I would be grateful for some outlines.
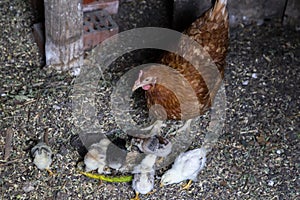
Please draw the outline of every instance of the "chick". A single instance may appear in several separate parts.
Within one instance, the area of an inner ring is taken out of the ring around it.
[[[43,142],[39,142],[38,144],[31,149],[31,153],[34,158],[33,162],[37,167],[38,169],[42,170],[46,169],[49,173],[51,176],[53,173],[49,168],[52,162],[52,152],[49,146],[47,145]]]
[[[154,179],[155,171],[154,166],[156,159],[157,156],[156,155],[148,154],[142,161],[139,165],[136,166],[132,172],[134,174],[134,178],[132,182],[132,186],[135,191],[136,191],[136,197],[130,200],[139,200],[139,194],[146,194],[150,192],[153,189],[154,185]]]
[[[109,167],[118,171],[122,172],[124,170],[123,166],[124,167],[127,154],[127,152],[114,144],[115,143],[111,143],[108,146],[106,154],[106,162],[108,166]]]
[[[167,139],[160,136],[155,135],[155,136],[149,138],[143,139],[135,139],[136,143],[137,142],[136,146],[143,152],[147,154],[153,154],[159,157],[165,157],[169,154],[171,153],[172,145],[172,143],[168,140]]]
[[[105,139],[100,140],[100,142],[93,144],[89,147],[89,151],[88,152],[85,156],[84,159],[85,167],[85,171],[88,172],[93,170],[98,169],[98,173],[101,174],[106,164],[106,154],[108,146],[111,143],[110,140],[109,140],[105,138]]]
[[[164,173],[161,180],[161,186],[167,185],[169,184],[178,183],[185,180],[189,180],[189,182],[181,189],[188,189],[194,179],[194,182],[197,178],[198,173],[202,170],[205,165],[206,159],[206,153],[207,153],[205,148],[199,148],[197,149],[191,150],[184,153],[182,153],[178,156],[174,162],[171,169]]]

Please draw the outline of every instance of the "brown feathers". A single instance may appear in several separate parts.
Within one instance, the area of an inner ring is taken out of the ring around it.
[[[210,107],[215,96],[218,90],[224,74],[225,59],[228,47],[228,26],[228,16],[226,8],[227,0],[217,0],[214,6],[206,12],[186,29],[183,33],[200,44],[203,48],[201,49],[188,46],[184,41],[179,44],[179,48],[185,53],[197,56],[197,66],[192,64],[178,54],[172,53],[168,53],[164,55],[161,61],[163,65],[154,65],[144,68],[140,73],[140,75],[133,88],[135,89],[142,87],[146,92],[147,103],[149,108],[155,105],[161,105],[154,107],[151,112],[154,117],[161,119],[165,118],[172,119],[190,119],[202,114]],[[214,69],[217,73],[211,73]]]

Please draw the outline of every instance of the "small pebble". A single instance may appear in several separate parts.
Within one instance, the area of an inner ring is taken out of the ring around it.
[[[24,187],[22,188],[24,192],[28,193],[29,192],[33,191],[35,189],[31,183],[25,183]]]
[[[267,184],[269,184],[267,185],[273,187],[275,183],[273,180],[269,180]]]
[[[279,148],[277,151],[276,149],[276,153],[280,155],[282,152]]]
[[[252,78],[256,79],[257,78],[257,74],[255,73],[253,73],[252,76]]]
[[[61,107],[57,105],[53,105],[53,109],[58,110],[62,109],[61,108]]]
[[[245,81],[244,82],[243,80],[242,85],[248,85],[249,81],[247,80]]]
[[[264,24],[264,19],[260,19],[256,22],[257,26],[260,26]]]

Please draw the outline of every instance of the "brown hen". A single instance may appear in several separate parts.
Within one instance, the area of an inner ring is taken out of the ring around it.
[[[141,70],[138,78],[133,87],[133,91],[141,87],[146,91],[147,105],[150,110],[150,114],[154,115],[156,119],[161,120],[167,119],[184,120],[191,119],[204,113],[210,107],[223,79],[224,73],[225,60],[227,52],[229,40],[229,30],[228,15],[226,7],[227,0],[216,0],[215,5],[189,26],[183,33],[200,44],[204,48],[200,49],[185,47],[185,43],[181,43],[179,48],[192,54],[197,55],[198,62],[198,66],[193,65],[181,56],[175,53],[166,53],[161,60],[162,65],[151,65]],[[218,73],[209,73],[214,67]]]

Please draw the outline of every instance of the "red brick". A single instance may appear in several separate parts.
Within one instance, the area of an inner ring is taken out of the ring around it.
[[[119,5],[119,0],[84,0],[83,3],[83,11],[85,12],[97,10],[103,9],[108,11],[109,14],[117,14]]]
[[[104,40],[113,35],[118,33],[118,26],[111,17],[106,10],[99,10],[97,11],[96,11],[84,13],[84,50],[88,50],[94,47],[100,43]]]

